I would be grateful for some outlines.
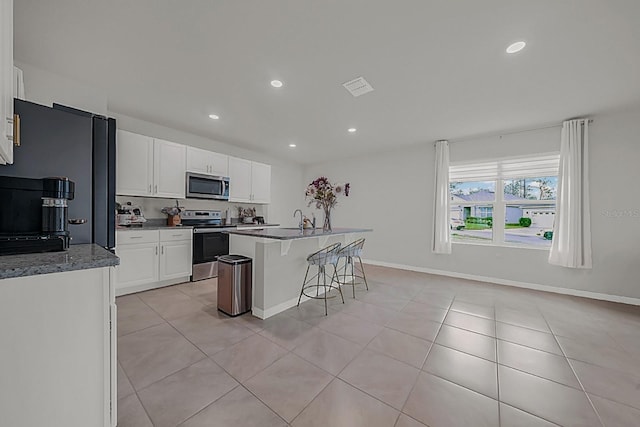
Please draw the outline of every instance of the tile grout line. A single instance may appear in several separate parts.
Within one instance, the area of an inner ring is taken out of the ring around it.
[[[577,380],[582,390],[588,401],[595,413],[602,427],[606,427],[602,419],[591,398],[587,392],[582,382],[566,354],[564,349],[562,347],[555,334],[551,328],[544,314],[542,314],[544,320],[547,325],[551,331],[555,341],[558,346],[563,354],[565,360],[569,366]]]
[[[152,424],[153,426],[153,421],[147,409],[140,398],[138,394],[138,390],[134,387],[129,377],[129,376],[124,369],[124,367],[121,367],[122,370],[130,384],[134,394],[140,405],[143,409],[148,419]],[[117,397],[116,399],[116,403],[121,399]],[[124,397],[129,397],[130,395],[126,396]],[[117,419],[116,421],[116,426],[117,424]]]
[[[403,413],[407,403],[417,384],[423,371],[424,366],[437,339],[444,323],[440,323],[440,325],[437,332],[431,345],[428,350],[424,360],[420,369],[419,367],[419,372],[410,391],[407,396],[400,412]],[[446,318],[455,300],[455,295],[446,311],[444,318]]]
[[[239,386],[243,387],[246,390],[260,401],[264,405],[271,411],[284,421],[288,425],[288,423],[276,412],[268,405],[256,396],[246,387],[232,375],[228,371],[213,360],[211,356],[210,356],[194,343],[190,340],[180,331],[172,324],[158,313],[143,300],[140,298],[141,301],[157,314],[179,334],[186,340],[200,351],[205,357],[191,364],[190,365],[170,374],[141,389],[141,391],[162,380],[174,374],[190,367],[197,363],[198,363],[205,359],[209,359],[226,373],[238,383],[238,385],[228,392],[216,399],[212,402],[191,416],[181,422],[179,425],[184,424],[189,419],[201,412],[234,390]],[[147,415],[151,421],[151,418],[143,404],[142,401],[137,394],[137,390],[132,386],[141,405],[147,414]],[[258,332],[251,331],[252,335],[247,336],[240,341],[238,343],[254,335],[258,335]],[[286,349],[287,353],[268,366],[270,366],[278,360],[292,352]],[[268,340],[274,344],[279,345],[265,337],[261,335],[260,336]],[[188,295],[190,298],[194,298]],[[225,351],[223,349],[219,351]],[[186,315],[182,317],[186,317]]]

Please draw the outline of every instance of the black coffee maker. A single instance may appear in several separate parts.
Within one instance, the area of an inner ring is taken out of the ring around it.
[[[67,178],[61,177],[55,177],[40,179],[8,177],[0,177],[0,254],[15,254],[60,251],[68,249],[71,238],[68,229],[69,222],[68,215],[68,201],[74,198],[75,183]],[[87,220],[74,220],[74,223],[83,223]]]
[[[74,182],[65,177],[52,177],[43,179],[42,206],[42,223],[41,230],[44,235],[62,236],[68,242],[69,238],[68,223],[68,200],[73,200],[75,187]]]

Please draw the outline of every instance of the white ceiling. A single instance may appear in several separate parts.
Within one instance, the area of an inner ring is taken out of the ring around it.
[[[443,138],[454,139],[467,136],[546,124],[577,116],[593,114],[640,104],[640,0],[332,0],[326,1],[238,0],[15,0],[15,59],[98,86],[106,91],[110,110],[304,163],[310,163]],[[340,84],[363,75],[376,90],[354,99]],[[528,47],[517,55],[507,55],[504,48],[515,40],[525,40]],[[268,83],[275,78],[284,81],[284,88],[274,89]],[[210,113],[219,114],[220,121],[208,119]],[[347,132],[349,126],[359,129],[354,135]]]

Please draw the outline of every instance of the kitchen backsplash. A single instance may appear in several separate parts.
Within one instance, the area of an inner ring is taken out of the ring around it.
[[[256,216],[264,216],[267,220],[268,212],[268,206],[264,205],[259,205],[209,200],[185,199],[178,199],[179,206],[187,209],[196,210],[200,209],[215,210],[221,210],[224,218],[226,209],[230,209],[232,218],[238,218],[238,206],[249,208],[256,208]],[[162,207],[175,206],[176,199],[148,198],[144,197],[122,196],[117,196],[116,201],[121,204],[125,204],[130,201],[132,205],[141,206],[144,215],[147,219],[160,218],[166,218],[166,215],[161,212]]]

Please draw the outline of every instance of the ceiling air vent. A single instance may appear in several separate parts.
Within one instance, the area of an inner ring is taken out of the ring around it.
[[[358,77],[354,79],[347,82],[343,83],[343,86],[355,97],[365,94],[374,90],[374,88],[362,77]]]

